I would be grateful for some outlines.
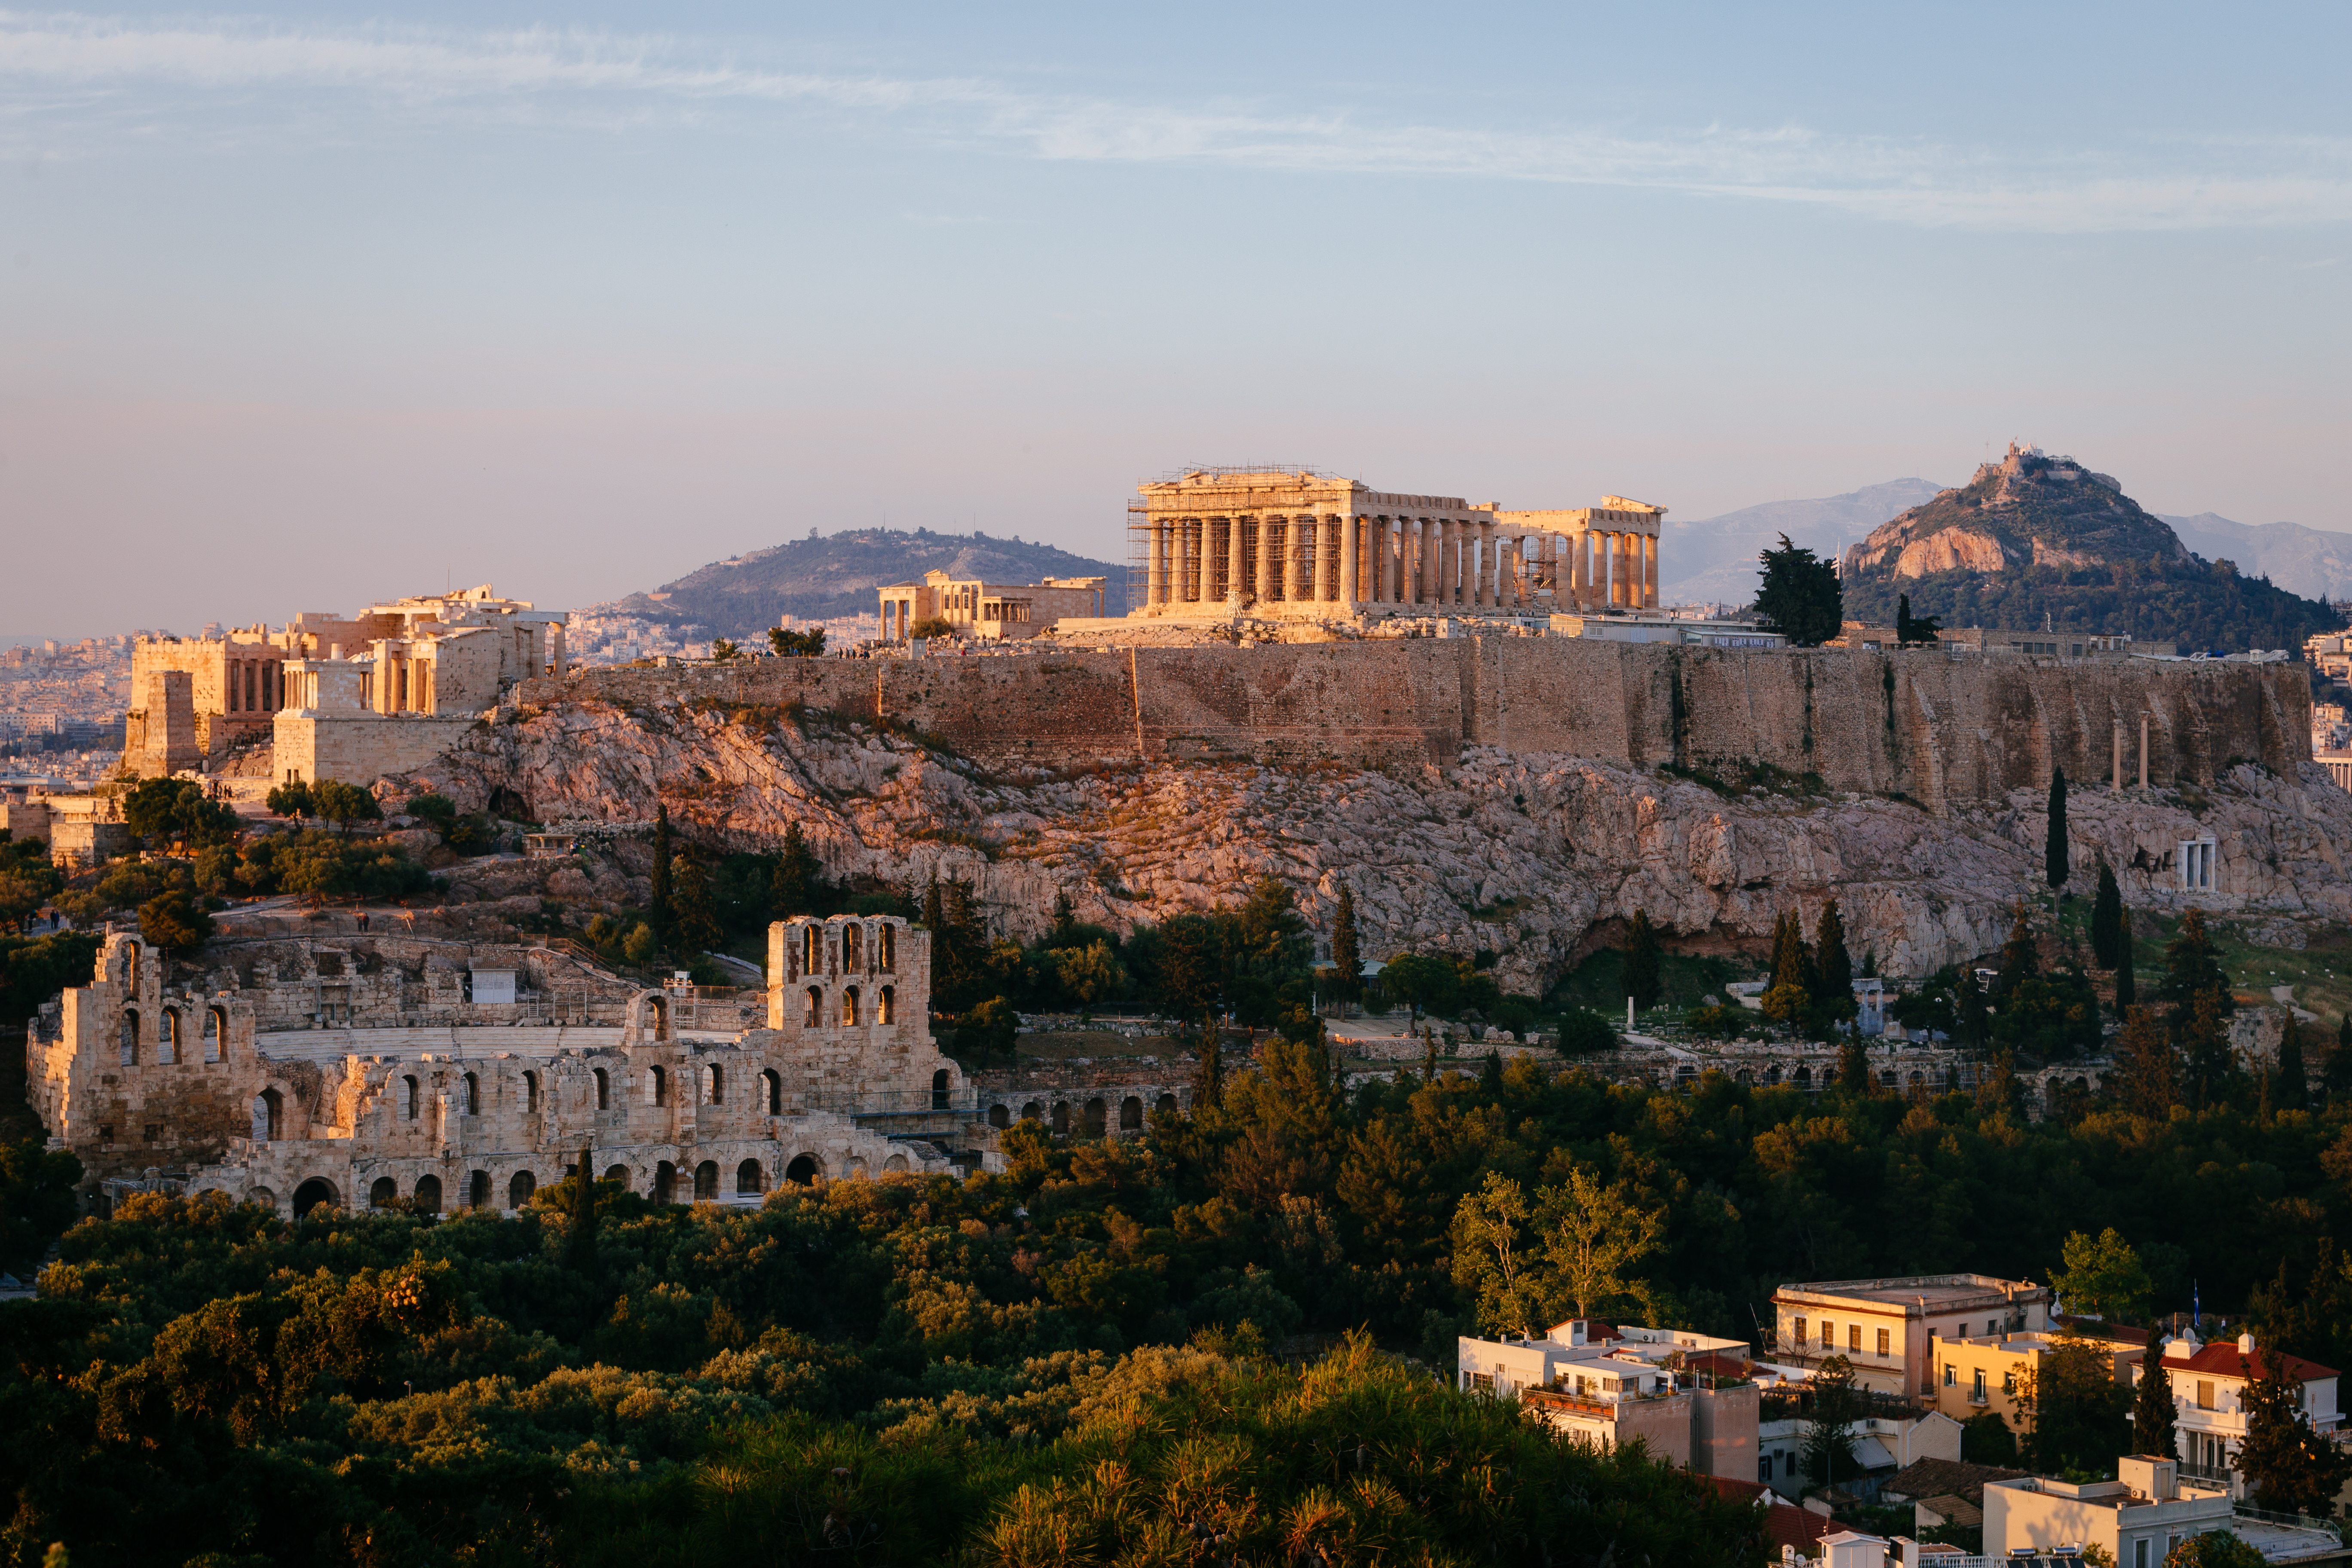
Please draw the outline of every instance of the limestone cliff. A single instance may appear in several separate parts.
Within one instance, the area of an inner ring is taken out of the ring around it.
[[[1874,950],[1892,972],[1916,973],[1998,947],[2014,899],[2039,886],[2043,824],[2038,788],[1936,815],[1902,801],[1855,795],[1732,793],[1620,763],[1471,745],[1443,767],[1164,759],[1060,771],[1036,765],[990,768],[875,723],[674,698],[627,710],[593,700],[560,704],[478,731],[414,780],[475,809],[501,789],[530,802],[541,821],[646,821],[663,802],[683,831],[718,847],[772,848],[795,821],[832,871],[910,883],[938,873],[971,879],[1002,929],[1025,937],[1041,930],[1057,890],[1069,892],[1082,918],[1119,927],[1236,900],[1254,879],[1269,872],[1292,884],[1318,931],[1324,931],[1342,877],[1352,882],[1370,953],[1494,951],[1507,987],[1536,992],[1639,908],[1685,947],[1757,947],[1780,910],[1840,899],[1853,951]],[[2178,907],[2173,853],[2179,840],[2210,835],[2220,844],[2220,893],[2200,898],[2207,907],[2352,919],[2352,895],[2336,847],[2352,841],[2352,800],[2307,762],[2287,777],[2248,763],[2225,769],[2210,784],[2111,796],[2104,788],[2079,788],[2069,818],[2084,888],[2105,855],[2135,907]]]

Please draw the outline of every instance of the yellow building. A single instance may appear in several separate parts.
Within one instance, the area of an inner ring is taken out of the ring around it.
[[[1931,1394],[1931,1342],[1937,1335],[1958,1341],[1976,1335],[2041,1331],[2048,1327],[2051,1292],[2046,1286],[1969,1273],[1786,1284],[1775,1291],[1776,1347],[1768,1359],[1784,1364],[1813,1369],[1833,1354],[1847,1359],[1862,1386],[1908,1397]]]
[[[2041,1384],[2046,1362],[2066,1336],[2060,1331],[2016,1331],[1961,1339],[1930,1335],[1930,1357],[1936,1372],[1933,1399],[1937,1409],[1960,1422],[1988,1411],[2000,1415],[2014,1432],[2021,1434],[2032,1430],[2034,1396]],[[2121,1386],[2131,1387],[2135,1368],[2146,1347],[2145,1337],[2125,1330],[2101,1333],[2098,1323],[2082,1322],[2075,1334],[2105,1358],[2111,1378]]]

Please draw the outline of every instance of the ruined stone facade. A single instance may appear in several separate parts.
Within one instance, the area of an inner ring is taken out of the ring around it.
[[[207,991],[169,986],[160,957],[128,934],[108,937],[89,985],[68,990],[36,1019],[27,1039],[29,1097],[56,1145],[82,1157],[94,1198],[108,1181],[175,1166],[183,1192],[217,1191],[298,1214],[320,1202],[352,1206],[398,1200],[428,1210],[518,1206],[589,1152],[593,1171],[661,1201],[756,1199],[782,1184],[919,1171],[978,1164],[990,1137],[972,1088],[929,1035],[929,935],[896,918],[840,917],[773,925],[765,1027],[690,1028],[676,996],[604,984],[558,1006],[541,995],[506,1001],[514,970],[474,967],[412,977],[397,970],[237,976]]]
[[[912,628],[936,617],[955,626],[957,636],[991,639],[1030,637],[1052,632],[1064,619],[1102,616],[1106,579],[1099,577],[1046,578],[1037,584],[998,584],[977,579],[959,580],[943,572],[931,571],[921,583],[897,583],[878,589],[882,636],[888,640],[907,639]]]

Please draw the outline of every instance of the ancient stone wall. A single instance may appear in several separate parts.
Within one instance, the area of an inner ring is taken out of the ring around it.
[[[1232,647],[1140,648],[1008,658],[898,660],[757,659],[666,669],[593,669],[524,683],[517,700],[532,707],[587,700],[635,707],[673,699],[827,709],[904,723],[992,765],[1082,766],[1131,762],[1244,759],[1272,765],[1327,762],[1378,768],[1452,763],[1465,744],[1728,774],[1760,765],[1818,777],[1832,790],[1906,795],[1935,811],[1996,801],[2014,787],[2044,785],[2054,764],[2085,785],[2109,778],[2115,725],[2126,727],[2126,773],[2137,777],[2140,718],[2148,718],[2150,783],[2208,782],[2242,760],[2289,775],[2308,754],[2308,679],[2303,668],[2112,658],[2062,660],[1915,650],[1730,650],[1537,637],[1475,637]]]
[[[404,773],[433,760],[479,721],[475,715],[446,717],[406,713],[380,715],[363,711],[318,717],[290,710],[276,716],[273,731],[275,776],[280,781],[315,782],[323,778],[365,784],[387,774]]]

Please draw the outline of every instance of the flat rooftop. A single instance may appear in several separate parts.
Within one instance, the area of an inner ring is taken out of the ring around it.
[[[1989,1298],[2005,1300],[2013,1294],[2046,1293],[2046,1288],[2029,1282],[1971,1275],[1942,1275],[1927,1277],[1888,1278],[1786,1284],[1776,1290],[1776,1300],[1806,1297],[1867,1300],[1905,1307],[1922,1306],[1929,1312],[1964,1308]]]

